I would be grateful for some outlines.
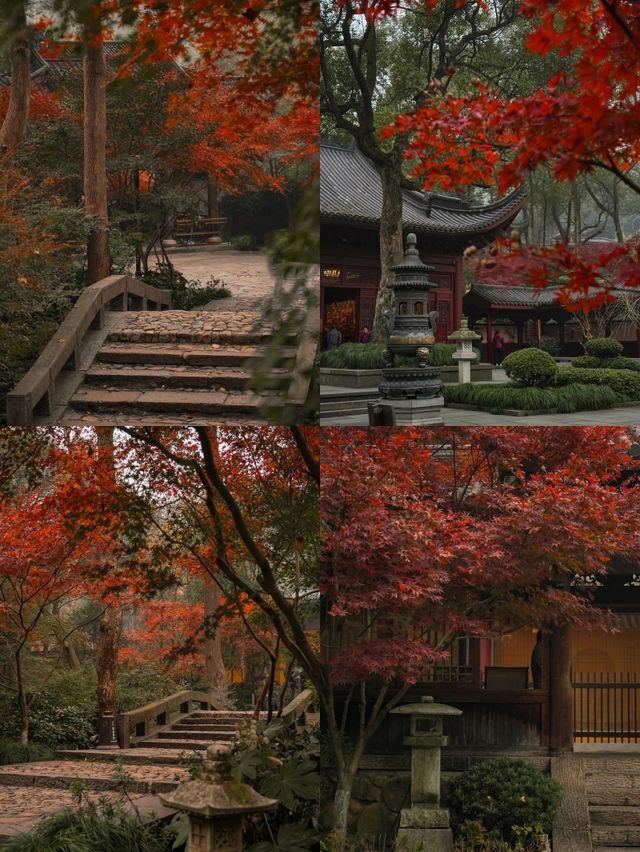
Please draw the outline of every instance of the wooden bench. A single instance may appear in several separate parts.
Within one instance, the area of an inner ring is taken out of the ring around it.
[[[177,243],[182,244],[186,244],[196,242],[204,242],[208,239],[215,237],[220,238],[223,228],[226,223],[227,219],[222,217],[214,218],[203,218],[195,220],[191,219],[176,219],[173,232],[173,236]]]

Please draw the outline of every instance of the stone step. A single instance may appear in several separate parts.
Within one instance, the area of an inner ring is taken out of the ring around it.
[[[110,386],[145,389],[150,387],[163,388],[199,388],[217,391],[246,389],[252,374],[241,368],[210,368],[204,367],[139,365],[133,366],[113,366],[97,365],[90,368],[85,375],[85,384],[93,387]],[[267,378],[266,386],[270,389],[277,389],[285,386],[289,376],[288,370],[273,370]]]
[[[278,398],[276,394],[259,396],[249,391],[237,391],[223,392],[198,390],[186,388],[166,390],[160,389],[139,390],[111,387],[95,388],[82,385],[70,401],[71,408],[77,411],[102,411],[109,410],[123,413],[136,412],[147,413],[151,412],[187,414],[188,413],[227,416],[239,414],[259,416],[261,408],[265,405],[278,407]]]
[[[238,724],[234,722],[226,723],[214,722],[207,720],[189,720],[187,721],[179,722],[172,725],[173,730],[214,730],[226,731],[231,733],[235,733]]]
[[[640,852],[640,846],[637,847],[633,846],[632,847],[626,846],[613,846],[607,845],[605,846],[599,845],[593,847],[594,852]]]
[[[188,719],[201,718],[227,720],[228,721],[232,720],[251,719],[253,716],[253,711],[223,711],[215,710],[211,711],[203,710],[197,710],[185,717]],[[259,718],[267,718],[268,714],[264,711],[260,711]]]
[[[170,730],[159,732],[157,736],[162,739],[166,738],[176,740],[178,739],[208,741],[215,741],[232,740],[235,736],[235,731],[223,729],[212,730],[194,729],[176,729],[174,725]]]
[[[150,365],[154,364],[220,367],[242,367],[264,358],[262,349],[254,346],[193,345],[176,343],[172,344],[136,344],[115,342],[105,344],[98,352],[96,357],[99,362],[114,364],[139,364]],[[283,366],[291,365],[295,359],[296,351],[291,347],[283,347],[281,354],[279,364]]]
[[[615,824],[620,827],[625,826],[640,826],[640,806],[627,806],[618,804],[605,806],[595,805],[590,805],[589,810],[592,825],[610,825]]]
[[[231,310],[211,311],[185,311],[173,310],[158,312],[141,312],[129,313],[123,318],[118,327],[110,331],[107,339],[111,342],[154,343],[190,343],[195,344],[228,343],[238,345],[261,343],[269,338],[271,330],[262,324],[258,311],[235,311]]]
[[[228,740],[223,740],[213,741],[205,739],[182,739],[178,737],[173,737],[172,739],[159,737],[141,741],[137,744],[139,749],[167,749],[187,751],[205,751],[213,742],[217,742],[221,745],[228,746]]]
[[[619,826],[614,824],[604,825],[592,825],[591,831],[593,846],[616,846],[625,848],[627,850],[631,847],[640,847],[640,827],[636,826]]]
[[[589,804],[597,806],[602,805],[618,805],[625,806],[640,807],[640,789],[631,789],[623,788],[613,785],[605,785],[599,780],[593,785],[587,785],[587,795]]]
[[[80,779],[92,790],[116,790],[122,785],[117,776],[120,771],[112,762],[57,760],[6,766],[0,767],[0,784],[23,787],[43,787],[67,789],[75,780]],[[128,789],[137,793],[150,793],[155,794],[171,790],[180,782],[188,779],[189,774],[186,768],[164,765],[138,765],[123,767],[123,772],[127,774]]]
[[[180,765],[193,758],[195,753],[202,754],[204,749],[193,750],[187,749],[183,744],[182,748],[171,749],[167,748],[142,748],[137,747],[128,749],[82,749],[78,750],[62,749],[56,751],[56,756],[67,760],[113,762],[117,761],[127,765],[166,765],[171,766]]]

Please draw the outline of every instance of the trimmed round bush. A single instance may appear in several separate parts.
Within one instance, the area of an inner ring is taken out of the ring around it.
[[[607,359],[599,365],[611,369],[625,369],[640,372],[640,361],[635,359],[623,356],[616,356],[615,358]]]
[[[560,799],[561,789],[557,782],[523,760],[511,760],[507,757],[479,762],[453,782],[450,792],[449,800],[454,826],[457,830],[467,821],[479,821],[491,837],[508,841],[514,838],[514,828],[539,826],[546,833],[550,832]]]
[[[592,369],[567,367],[558,372],[557,384],[566,385],[574,383],[604,385],[609,387],[621,397],[628,400],[640,400],[640,373],[632,370],[617,370],[604,368]]]
[[[599,368],[601,365],[601,359],[590,355],[582,355],[574,358],[571,363],[572,366],[578,368]]]
[[[586,353],[597,358],[613,358],[622,354],[623,350],[623,345],[617,340],[613,338],[595,338],[584,343]]]
[[[531,348],[514,351],[506,357],[502,365],[510,379],[522,385],[537,387],[545,387],[553,384],[559,369],[553,357],[543,350]]]

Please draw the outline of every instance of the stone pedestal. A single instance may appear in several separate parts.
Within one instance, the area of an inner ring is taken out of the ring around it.
[[[452,358],[458,362],[458,376],[459,384],[471,383],[471,363],[476,359],[477,354],[473,349],[473,342],[481,339],[481,336],[470,330],[468,326],[468,320],[464,315],[461,319],[460,329],[449,335],[448,339],[456,342],[456,352],[453,353]]]
[[[442,411],[445,402],[442,396],[426,399],[421,398],[415,399],[390,399],[380,398],[376,403],[387,405],[393,408],[396,425],[416,424],[427,425],[439,425],[443,424]]]
[[[421,704],[406,705],[392,710],[393,714],[411,715],[411,734],[404,739],[404,744],[411,747],[411,807],[402,810],[398,838],[398,849],[410,852],[453,852],[453,837],[448,809],[440,807],[440,765],[441,747],[447,745],[447,738],[443,733],[443,717],[462,714],[459,709],[434,702],[432,697],[424,696]]]

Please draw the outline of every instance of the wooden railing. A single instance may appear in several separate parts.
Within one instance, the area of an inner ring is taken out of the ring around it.
[[[129,275],[113,275],[87,287],[29,371],[7,396],[7,424],[11,426],[31,426],[37,414],[50,417],[53,413],[59,382],[63,373],[80,370],[84,345],[90,332],[103,328],[107,311],[160,310],[171,307],[171,291],[159,289]]]
[[[177,219],[173,231],[173,236],[178,244],[201,243],[212,237],[220,237],[227,219],[223,217],[207,217],[198,219]]]
[[[316,695],[312,689],[305,689],[296,696],[284,707],[280,716],[274,717],[270,723],[266,726],[263,733],[268,737],[272,737],[287,726],[292,725],[299,726],[304,725],[306,712],[313,703]]]
[[[640,742],[640,716],[639,712],[640,684],[636,673],[580,673],[573,676],[574,714],[574,739],[578,742]]]
[[[152,736],[156,733],[170,726],[181,718],[196,710],[219,709],[212,702],[208,693],[189,690],[185,690],[168,697],[152,702],[140,708],[119,714],[117,720],[118,741],[121,748],[126,748]]]

